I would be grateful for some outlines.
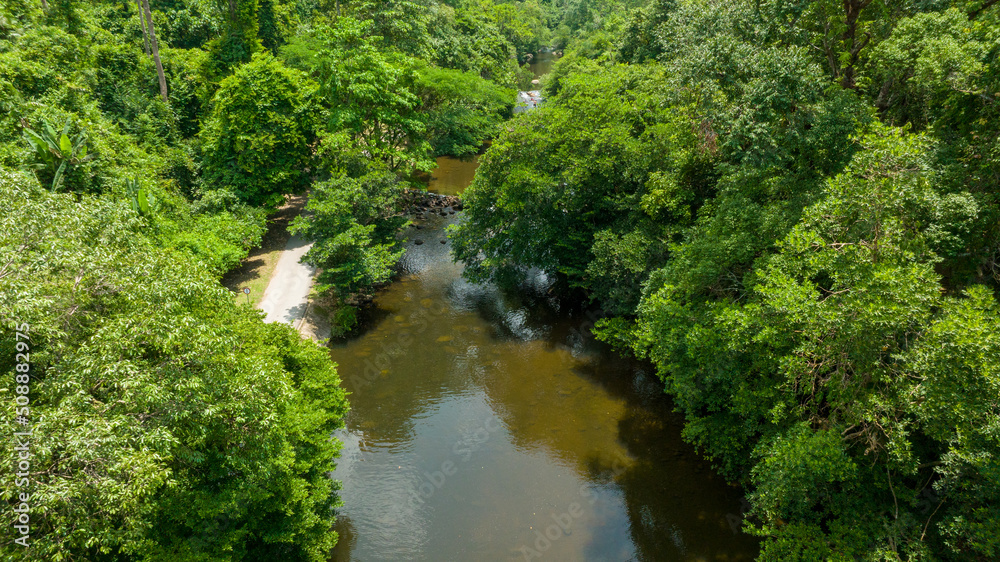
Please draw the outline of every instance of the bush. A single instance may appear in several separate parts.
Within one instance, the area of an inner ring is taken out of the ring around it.
[[[9,51],[0,53],[0,78],[10,82],[27,98],[39,97],[53,88],[84,84],[81,70],[89,67],[89,53],[77,38],[55,27],[41,27],[29,30],[15,42],[15,48]]]
[[[228,187],[251,205],[278,206],[283,200],[282,194],[301,192],[309,183],[307,168],[311,163],[311,144],[315,138],[316,122],[314,100],[315,85],[300,72],[285,67],[269,53],[259,53],[247,64],[238,68],[234,75],[224,80],[213,101],[215,105],[211,118],[203,131],[205,156],[204,177],[209,187]]]
[[[215,275],[220,276],[237,266],[247,256],[250,249],[260,244],[265,229],[265,215],[263,210],[244,207],[235,212],[224,211],[216,214],[197,215],[191,226],[180,233],[173,240],[171,245],[178,249],[189,253]]]
[[[0,170],[0,262],[10,265],[0,280],[0,370],[8,374],[0,385],[9,412],[14,410],[15,320],[30,325],[32,449],[32,534],[28,549],[8,541],[0,545],[0,558],[50,560],[323,560],[335,541],[331,513],[338,500],[328,474],[340,444],[329,435],[341,426],[347,404],[335,370],[324,350],[283,325],[262,323],[260,313],[242,305],[201,268],[153,245],[142,233],[142,222],[126,205],[108,198],[46,193],[30,176]],[[6,469],[0,479],[0,498],[9,503],[18,491],[11,471]],[[16,429],[9,415],[0,424],[8,434]]]

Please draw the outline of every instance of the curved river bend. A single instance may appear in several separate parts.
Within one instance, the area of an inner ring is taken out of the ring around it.
[[[336,526],[341,538],[331,560],[408,560],[469,561],[545,559],[557,561],[652,560],[751,560],[757,552],[757,540],[737,532],[742,492],[725,484],[680,438],[681,420],[671,410],[660,383],[645,365],[618,357],[590,337],[588,313],[568,310],[544,293],[544,278],[527,294],[515,296],[461,279],[461,266],[452,262],[442,228],[461,214],[433,217],[410,231],[403,277],[379,293],[358,337],[330,344],[352,404],[346,427],[338,436],[346,443],[334,477],[343,482]],[[440,169],[433,181],[455,180]],[[453,168],[471,178],[460,162]]]

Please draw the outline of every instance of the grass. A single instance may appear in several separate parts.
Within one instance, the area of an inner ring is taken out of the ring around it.
[[[240,266],[224,275],[221,281],[222,285],[240,294],[236,298],[246,299],[242,292],[245,287],[250,289],[249,301],[255,306],[261,301],[272,276],[279,258],[291,236],[287,229],[289,224],[301,211],[307,199],[307,195],[287,196],[286,204],[278,209],[268,220],[268,229],[263,238],[260,246],[252,250]]]

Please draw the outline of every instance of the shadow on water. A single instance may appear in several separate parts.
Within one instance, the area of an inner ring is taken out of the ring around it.
[[[434,216],[410,233],[401,278],[382,290],[362,320],[362,329],[349,339],[331,343],[330,355],[336,362],[353,406],[339,435],[345,446],[334,477],[344,483],[336,527],[342,538],[331,560],[565,560],[751,560],[759,549],[756,539],[733,531],[729,523],[740,508],[741,490],[724,484],[680,437],[682,421],[672,410],[650,365],[618,356],[588,333],[592,316],[577,306],[550,296],[545,276],[537,273],[528,288],[515,293],[463,280],[461,266],[453,262],[442,228],[459,216]]]
[[[740,490],[724,485],[680,438],[681,420],[673,412],[650,366],[618,356],[588,334],[591,314],[547,294],[544,276],[536,276],[530,290],[512,293],[462,280],[460,266],[452,262],[440,228],[456,218],[433,218],[419,231],[423,245],[409,244],[402,277],[379,293],[358,335],[330,346],[353,405],[340,437],[346,444],[335,477],[344,483],[337,527],[343,538],[332,559],[517,560],[536,551],[553,560],[750,560],[758,548],[755,539],[732,532],[726,517],[739,512]],[[539,528],[558,538],[538,537]],[[553,528],[559,520],[568,526]]]

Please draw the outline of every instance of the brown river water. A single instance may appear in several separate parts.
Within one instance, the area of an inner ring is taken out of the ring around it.
[[[331,356],[336,362],[353,406],[338,437],[346,444],[333,477],[343,482],[336,526],[341,538],[331,560],[423,560],[446,561],[532,560],[575,561],[662,560],[752,560],[758,549],[758,540],[738,532],[742,491],[727,485],[680,438],[681,425],[650,366],[616,355],[589,335],[591,313],[568,307],[546,293],[547,280],[539,274],[533,285],[515,296],[461,279],[462,267],[452,261],[442,227],[461,219],[461,213],[422,221],[423,229],[410,228],[402,277],[380,292],[362,322],[360,334],[331,344]],[[433,173],[438,182],[460,181],[462,189],[472,178],[476,162],[456,162]]]
[[[463,160],[447,156],[440,156],[436,159],[438,167],[432,171],[427,191],[445,195],[458,195],[471,183],[479,164],[479,156],[475,156],[469,160]]]
[[[555,55],[552,51],[543,51],[535,54],[532,60],[529,64],[529,67],[534,74],[535,78],[539,79],[550,71],[553,65],[559,57]]]

